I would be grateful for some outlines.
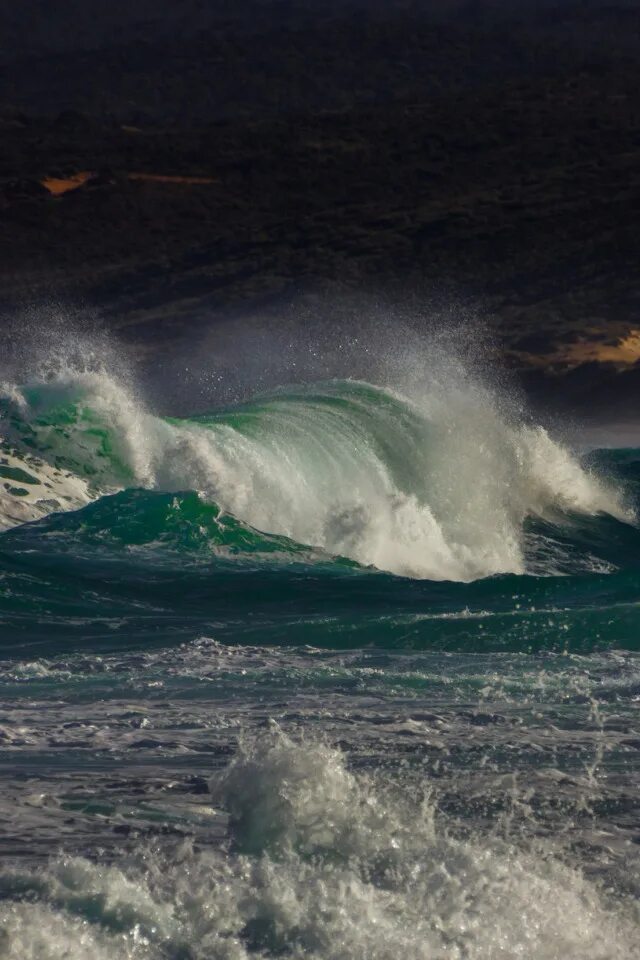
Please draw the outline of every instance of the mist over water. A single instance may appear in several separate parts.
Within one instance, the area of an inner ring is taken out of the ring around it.
[[[0,813],[7,825],[0,874],[0,954],[12,960],[97,957],[118,960],[240,960],[249,956],[336,959],[396,957],[614,960],[633,957],[640,931],[638,843],[639,535],[637,518],[640,457],[636,450],[579,451],[528,415],[520,397],[470,358],[461,335],[422,340],[410,331],[394,344],[371,333],[302,354],[281,330],[271,340],[267,369],[246,360],[243,383],[212,390],[226,401],[205,408],[207,359],[185,363],[179,417],[156,403],[115,349],[80,338],[35,351],[0,377],[0,625],[0,735],[6,757]],[[223,376],[231,354],[222,343],[211,359],[211,378]],[[233,350],[250,354],[256,341],[249,333]]]

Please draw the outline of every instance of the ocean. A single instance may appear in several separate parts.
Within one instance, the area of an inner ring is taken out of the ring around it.
[[[576,450],[567,439],[535,422],[519,404],[469,374],[374,383],[347,379],[283,386],[187,418],[155,414],[129,377],[96,364],[54,364],[2,385],[0,392],[0,772],[0,957],[12,960],[234,960],[271,957],[322,960],[515,960],[614,960],[639,956],[640,945],[640,450]]]

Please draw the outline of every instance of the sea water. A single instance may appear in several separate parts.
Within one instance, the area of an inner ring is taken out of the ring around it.
[[[334,380],[275,389],[241,403],[182,418],[155,416],[129,382],[102,366],[61,365],[3,385],[0,422],[1,840],[0,957],[11,959],[205,960],[262,957],[388,960],[398,957],[479,960],[633,958],[640,948],[640,535],[638,524],[640,452],[624,449],[579,454],[488,389],[466,377],[396,383]]]

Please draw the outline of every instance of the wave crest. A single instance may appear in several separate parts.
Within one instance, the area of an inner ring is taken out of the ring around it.
[[[542,428],[508,417],[490,393],[465,383],[410,398],[362,382],[340,381],[295,388],[209,415],[189,419],[161,418],[149,414],[133,393],[105,373],[93,371],[26,388],[6,390],[3,403],[5,442],[15,463],[26,449],[50,470],[65,471],[62,479],[83,489],[55,498],[59,508],[73,508],[93,497],[132,486],[169,492],[191,490],[255,529],[404,576],[467,581],[496,574],[528,571],[526,522],[533,517],[562,524],[567,513],[593,516],[602,513],[629,524],[635,517],[619,487],[602,479]],[[21,519],[42,515],[45,499],[28,489]],[[3,496],[5,525],[17,518],[8,507],[18,499],[5,481]]]

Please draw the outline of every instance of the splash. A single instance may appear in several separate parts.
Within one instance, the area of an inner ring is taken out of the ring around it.
[[[0,910],[0,948],[7,959],[97,956],[120,960],[190,957],[194,960],[235,960],[274,956],[328,960],[390,960],[395,957],[479,960],[524,956],[536,960],[628,960],[634,955],[639,921],[626,903],[608,901],[596,884],[543,849],[524,849],[492,836],[451,836],[418,784],[398,784],[395,789],[367,775],[349,772],[342,754],[329,746],[293,741],[276,726],[243,746],[229,767],[210,783],[214,799],[229,812],[229,842],[226,848],[196,851],[187,841],[167,855],[149,849],[114,867],[79,858],[55,858],[44,871],[5,869],[0,878],[5,903]]]
[[[527,572],[526,522],[532,517],[557,522],[570,513],[586,516],[605,514],[629,524],[635,519],[620,490],[597,476],[543,428],[509,415],[495,396],[468,378],[411,387],[408,394],[358,381],[336,381],[281,390],[256,400],[204,416],[182,419],[157,417],[148,412],[134,390],[103,369],[76,370],[63,367],[36,383],[5,389],[2,404],[6,470],[14,470],[23,450],[46,466],[48,477],[36,476],[31,487],[4,482],[3,502],[4,525],[43,515],[52,497],[59,509],[73,509],[92,498],[134,486],[168,492],[191,491],[255,529],[404,576],[467,581],[496,574]],[[51,497],[46,491],[52,480],[69,483],[69,489]],[[558,568],[557,556],[548,563],[549,571]],[[11,506],[22,497],[20,512]]]

